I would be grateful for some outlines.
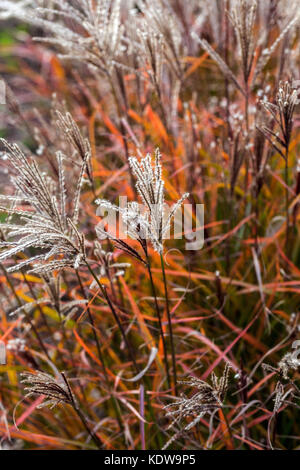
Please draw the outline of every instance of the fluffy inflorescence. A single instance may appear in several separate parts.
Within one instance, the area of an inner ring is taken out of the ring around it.
[[[37,406],[40,408],[45,406],[49,406],[52,408],[56,406],[60,403],[64,403],[69,404],[73,406],[74,400],[75,400],[72,394],[72,392],[63,376],[56,378],[50,375],[43,372],[38,372],[34,374],[26,372],[21,374],[22,379],[21,382],[27,385],[25,389],[27,392],[26,397],[30,397],[34,395],[41,395],[47,398],[44,402]]]
[[[183,397],[178,399],[173,403],[166,406],[168,416],[174,416],[180,419],[193,415],[198,415],[222,406],[225,398],[228,387],[228,382],[230,366],[227,362],[223,374],[219,379],[213,372],[211,377],[212,385],[195,377],[190,377],[188,380],[180,382],[185,385],[199,390],[190,398]]]
[[[78,267],[85,256],[84,237],[78,231],[76,227],[78,219],[80,196],[84,173],[87,163],[87,157],[82,163],[75,193],[72,213],[68,215],[63,160],[64,156],[61,152],[57,153],[59,184],[55,183],[49,176],[42,173],[34,160],[30,161],[16,144],[12,145],[2,140],[7,156],[7,160],[13,166],[15,174],[11,179],[16,192],[13,196],[1,196],[1,200],[8,203],[6,207],[2,206],[0,210],[11,215],[9,220],[1,224],[1,229],[5,236],[5,240],[0,245],[5,248],[0,254],[0,262],[14,257],[20,252],[24,253],[29,249],[35,249],[35,254],[27,258],[20,263],[16,263],[7,270],[10,272],[15,271],[34,263],[31,272],[43,274],[68,267]]]
[[[276,98],[276,105],[267,101],[262,101],[261,103],[265,109],[269,112],[277,125],[279,129],[279,132],[275,132],[267,126],[262,126],[260,130],[270,142],[276,151],[286,160],[286,155],[291,139],[293,127],[293,118],[298,99],[298,93],[296,89],[293,89],[289,81],[285,81],[280,83]]]
[[[295,353],[287,352],[289,353],[285,354],[278,364],[279,369],[281,370],[282,374],[285,379],[288,379],[288,373],[291,371],[297,371],[300,367],[300,360]]]
[[[13,18],[26,19],[27,15],[29,16],[29,12],[34,10],[32,8],[37,6],[37,2],[33,0],[18,0],[20,1],[12,0],[0,0],[0,19],[6,19]]]
[[[164,186],[164,182],[162,178],[161,155],[159,149],[156,149],[154,159],[148,154],[140,160],[135,157],[129,157],[129,163],[133,173],[136,177],[136,189],[141,198],[143,205],[142,209],[137,202],[129,202],[126,207],[121,208],[105,200],[97,200],[98,205],[108,210],[114,210],[120,213],[123,222],[128,228],[127,232],[130,237],[140,240],[149,239],[155,251],[161,254],[163,250],[163,240],[170,227],[173,217],[184,201],[188,196],[187,192],[175,203],[168,214],[166,214],[165,205]],[[98,234],[108,235],[100,227]]]
[[[280,84],[279,89],[277,95],[277,104],[279,112],[280,120],[280,125],[282,130],[285,146],[288,147],[290,142],[293,126],[293,116],[298,100],[298,94],[297,90],[292,88],[290,82],[286,81]]]
[[[122,0],[98,0],[94,2],[90,0],[78,0],[74,2],[70,0],[54,0],[50,5],[41,0],[26,0],[17,2],[0,0],[0,18],[6,19],[11,17],[20,19],[43,29],[50,36],[35,38],[59,48],[62,52],[61,57],[77,61],[81,60],[99,69],[105,74],[109,73],[114,67],[114,62],[124,50],[122,42],[124,26],[121,22],[121,6]]]
[[[212,385],[195,377],[190,377],[188,380],[180,382],[185,385],[197,389],[197,392],[189,398],[184,396],[177,398],[175,402],[165,406],[166,414],[174,419],[168,428],[173,427],[176,423],[180,423],[183,419],[191,416],[195,418],[180,431],[175,434],[168,442],[165,446],[166,449],[183,431],[187,431],[194,427],[206,413],[222,407],[227,392],[228,386],[230,368],[230,364],[226,363],[223,374],[219,379],[213,372],[211,378]]]
[[[254,29],[257,6],[257,0],[241,0],[235,3],[229,16],[234,27],[238,40],[241,54],[243,69],[244,81],[247,84],[251,70],[254,57],[255,44],[254,37]]]
[[[115,66],[115,62],[124,51],[123,36],[124,30],[124,26],[121,22],[121,4],[122,0],[116,0],[112,2],[109,0],[102,0],[95,2],[84,0],[79,0],[75,3],[68,0],[63,0],[59,2],[54,2],[53,8],[39,8],[39,13],[43,18],[50,14],[55,18],[61,20],[71,20],[76,27],[70,26],[70,21],[49,21],[45,19],[40,19],[41,25],[43,25],[45,30],[52,34],[52,37],[42,38],[37,39],[48,43],[60,48],[63,52],[60,57],[77,61],[82,60],[86,63],[100,70],[106,75],[110,73]]]
[[[296,351],[286,353],[278,363],[276,368],[268,364],[263,363],[262,365],[264,370],[268,372],[272,372],[276,374],[278,380],[275,387],[274,394],[274,400],[273,414],[278,413],[281,407],[285,404],[288,397],[290,397],[289,404],[293,404],[292,400],[295,390],[299,395],[299,391],[295,384],[292,380],[289,374],[294,373],[299,370],[300,366],[300,360],[297,355]]]
[[[142,14],[140,19],[136,14],[130,16],[137,26],[138,37],[140,44],[137,44],[137,53],[142,65],[148,64],[150,67],[152,78],[160,83],[160,75],[162,71],[162,64],[167,64],[168,68],[178,79],[182,79],[184,67],[182,59],[186,50],[184,46],[184,36],[182,32],[182,26],[174,12],[171,5],[167,2],[164,3],[158,0],[139,1],[137,3],[139,10]]]

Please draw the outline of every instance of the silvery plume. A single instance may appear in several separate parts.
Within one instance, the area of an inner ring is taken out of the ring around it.
[[[293,371],[297,371],[300,367],[300,360],[296,351],[293,352],[287,352],[278,363],[276,368],[268,364],[264,363],[262,365],[263,369],[270,372],[274,372],[279,376],[277,377],[282,378],[285,380],[290,380],[290,378],[288,374]]]
[[[47,406],[54,407],[61,403],[69,404],[73,406],[75,399],[63,375],[55,378],[49,374],[42,372],[38,372],[34,374],[27,372],[21,373],[21,383],[26,384],[25,391],[27,392],[26,397],[30,397],[34,395],[43,395],[48,399],[38,405],[38,409]]]
[[[55,115],[57,118],[56,124],[62,136],[66,137],[67,140],[72,148],[74,149],[83,162],[87,159],[87,169],[86,167],[88,178],[93,186],[93,182],[92,169],[90,163],[91,150],[91,146],[89,140],[83,137],[81,132],[77,124],[74,120],[72,116],[69,112],[61,112],[56,109]]]
[[[196,389],[197,391],[190,399],[184,395],[175,399],[174,403],[169,404],[164,407],[166,411],[166,416],[171,417],[173,420],[169,426],[168,429],[172,428],[175,424],[179,423],[184,419],[188,417],[195,417],[192,421],[181,430],[174,435],[166,444],[163,449],[165,449],[183,432],[189,430],[197,424],[207,412],[210,412],[222,407],[225,399],[228,388],[229,374],[231,367],[229,363],[226,363],[222,376],[218,378],[213,371],[211,378],[211,384],[192,376],[187,379],[189,380],[178,382]]]
[[[33,14],[33,8],[37,6],[37,2],[34,0],[0,0],[0,20],[6,20],[12,18],[22,19],[26,19],[28,14],[29,17],[31,11]]]
[[[187,192],[176,202],[168,213],[166,210],[164,184],[162,177],[161,156],[159,149],[156,149],[154,159],[152,157],[150,153],[140,160],[135,157],[130,157],[129,162],[133,175],[137,177],[136,186],[137,191],[141,198],[143,204],[143,208],[136,202],[130,202],[124,207],[119,207],[105,200],[97,200],[96,202],[101,208],[118,212],[122,219],[123,224],[127,227],[127,232],[130,237],[139,240],[142,245],[149,239],[155,251],[162,255],[163,249],[163,240],[170,228],[173,217],[184,201],[188,196]],[[97,232],[100,237],[107,236],[119,242],[116,238],[105,231],[102,226],[98,226]]]
[[[279,369],[281,370],[284,378],[288,380],[288,372],[291,371],[297,371],[300,367],[300,360],[295,350],[293,353],[289,352],[285,354],[278,364]]]
[[[284,50],[286,63],[291,58],[294,48],[292,47],[294,32],[298,26],[300,18],[299,5],[298,0],[278,0],[272,2],[273,6],[263,1],[258,3],[260,17],[264,20],[265,26],[262,30],[263,31],[269,28],[272,21],[277,23],[278,31],[278,35],[274,38],[272,43],[270,45],[268,35],[264,34],[260,36],[260,45],[263,46],[260,58],[257,63],[253,81],[256,82],[256,77],[260,74],[282,42],[285,40],[286,42]]]
[[[299,370],[300,366],[300,361],[297,350],[293,352],[287,352],[278,363],[276,368],[269,364],[263,363],[262,368],[267,372],[275,373],[277,380],[273,394],[273,411],[268,424],[268,438],[271,449],[273,449],[270,430],[272,421],[277,419],[278,414],[283,406],[289,406],[287,405],[297,406],[295,399],[299,399],[300,395],[300,391],[293,379],[289,374]],[[276,420],[274,425],[276,430]]]
[[[99,449],[103,448],[101,440],[98,437],[90,428],[86,418],[80,407],[77,399],[72,391],[64,372],[59,373],[58,370],[55,377],[46,373],[38,371],[37,373],[33,374],[34,373],[25,372],[21,374],[21,382],[28,386],[24,388],[27,392],[26,397],[37,395],[46,397],[46,400],[38,405],[37,408],[42,408],[48,405],[51,409],[61,403],[70,405],[77,414],[81,421],[84,427]]]
[[[232,23],[238,40],[241,57],[244,81],[247,85],[249,78],[253,63],[256,44],[254,38],[254,31],[257,7],[257,0],[240,0],[235,2],[229,14],[229,17]]]
[[[292,399],[294,392],[300,393],[299,389],[289,375],[289,374],[299,370],[300,368],[300,359],[298,358],[297,351],[292,352],[287,352],[278,363],[276,368],[269,364],[263,363],[262,365],[263,369],[267,372],[272,372],[276,374],[278,380],[274,392],[274,403],[273,414],[276,414],[285,403],[288,396]],[[291,400],[287,404],[293,404]]]
[[[36,38],[38,41],[45,42],[54,46],[62,51],[61,57],[67,59],[79,61],[101,70],[105,75],[110,74],[115,65],[115,62],[124,51],[123,37],[124,27],[121,23],[121,6],[122,0],[97,0],[96,2],[89,0],[77,0],[76,2],[69,0],[57,0],[52,2],[52,7],[37,9],[37,13],[40,17],[36,15],[31,21],[52,35],[48,37],[42,37]],[[53,20],[46,19],[50,16]]]
[[[292,87],[289,81],[280,82],[276,98],[276,103],[274,104],[267,101],[261,101],[261,103],[264,107],[271,115],[278,127],[280,132],[275,132],[267,126],[263,126],[259,129],[265,136],[277,152],[286,160],[287,156],[293,129],[293,117],[296,106],[298,102],[298,91]]]
[[[82,163],[73,200],[73,208],[68,210],[67,195],[65,184],[65,175],[63,162],[64,156],[61,152],[57,152],[59,180],[57,184],[50,177],[41,171],[34,160],[27,158],[21,149],[15,144],[11,144],[2,139],[0,140],[4,147],[7,161],[11,164],[14,170],[14,176],[10,179],[15,190],[15,196],[0,195],[0,200],[8,204],[0,206],[2,212],[9,214],[9,219],[4,223],[0,224],[1,231],[5,234],[5,241],[1,242],[3,250],[0,254],[0,262],[8,259],[12,259],[19,253],[24,253],[29,250],[30,255],[19,263],[14,262],[14,265],[7,270],[13,272],[34,263],[31,271],[43,275],[55,270],[60,270],[67,267],[78,268],[81,262],[85,257],[84,236],[77,231],[81,189],[89,155],[87,155]]]
[[[184,42],[187,36],[183,31],[183,27],[172,7],[169,2],[163,2],[159,0],[148,0],[144,1],[138,0],[136,3],[138,8],[142,15],[134,14],[134,10],[131,10],[131,16],[128,20],[135,25],[137,32],[137,38],[136,49],[139,59],[143,66],[149,65],[151,69],[152,80],[160,81],[160,76],[163,63],[168,64],[168,69],[172,71],[179,80],[183,79],[184,67],[183,58],[187,52]]]
[[[289,388],[285,386],[279,381],[276,384],[276,386],[274,392],[274,396],[275,394],[273,401],[274,401],[273,414],[274,414],[278,413],[281,407],[285,404],[293,404],[291,401],[293,398],[293,394],[294,390],[293,387]],[[289,398],[289,403],[287,401],[288,396]]]
[[[137,10],[132,9],[125,27],[126,37],[134,56],[135,74],[140,74],[143,70],[143,77],[148,76],[155,92],[163,121],[164,125],[176,133],[177,127],[178,100],[187,65],[184,59],[188,54],[188,47],[191,42],[183,24],[182,18],[177,15],[171,3],[159,0],[136,1]]]

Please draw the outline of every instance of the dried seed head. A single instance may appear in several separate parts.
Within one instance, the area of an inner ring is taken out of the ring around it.
[[[124,26],[121,22],[121,0],[99,0],[95,2],[83,0],[79,0],[75,2],[68,0],[62,0],[56,3],[50,8],[38,8],[39,17],[35,14],[31,22],[41,27],[53,36],[35,38],[41,42],[45,42],[59,48],[63,51],[61,58],[70,59],[76,61],[81,61],[99,70],[106,75],[112,72],[119,58],[124,52],[124,44],[123,40],[124,30]],[[47,19],[50,13],[52,21]]]
[[[282,374],[285,379],[289,379],[288,374],[291,371],[297,371],[300,367],[300,360],[295,353],[288,352],[280,361],[278,364],[278,366]]]
[[[277,95],[277,105],[279,110],[280,116],[281,128],[287,147],[291,138],[293,126],[293,116],[298,99],[298,95],[296,90],[292,88],[290,82],[286,81],[280,83],[279,88]]]
[[[176,398],[174,403],[169,404],[164,407],[167,416],[171,416],[173,420],[168,429],[181,422],[185,418],[191,416],[195,417],[193,421],[187,425],[173,436],[164,447],[165,450],[182,432],[189,430],[198,423],[205,414],[206,413],[222,407],[228,387],[229,372],[231,367],[229,363],[226,363],[222,377],[218,378],[213,372],[212,377],[212,385],[194,377],[190,377],[188,380],[179,382],[185,385],[189,386],[198,390],[191,398],[187,398],[183,394],[180,398]]]
[[[165,215],[164,182],[162,178],[161,155],[158,148],[155,152],[154,163],[150,153],[140,160],[135,157],[130,157],[129,161],[133,174],[137,177],[136,187],[144,205],[143,210],[137,202],[129,202],[125,208],[119,207],[105,200],[97,200],[96,203],[100,206],[108,210],[113,210],[120,213],[124,224],[126,225],[129,236],[142,242],[142,241],[149,238],[153,247],[158,253],[162,253],[163,249],[163,240],[165,235],[168,231],[173,218],[177,210],[188,196],[187,192],[173,206],[166,218]],[[109,236],[109,234],[100,227],[98,227],[98,236]]]
[[[298,95],[296,90],[292,88],[290,82],[286,81],[280,83],[276,99],[276,105],[265,100],[261,101],[262,106],[269,112],[275,121],[280,131],[281,132],[275,132],[267,126],[263,126],[259,129],[265,136],[277,152],[285,159],[288,151],[293,129],[293,116],[298,100]]]
[[[239,44],[242,59],[244,82],[247,83],[250,75],[254,57],[255,42],[254,39],[254,28],[257,6],[257,0],[237,0],[234,5],[229,15],[229,17],[234,27]]]
[[[167,218],[164,218],[165,212],[164,183],[162,176],[161,155],[158,147],[155,152],[154,161],[149,153],[139,161],[136,157],[130,157],[129,161],[133,174],[137,177],[136,188],[138,193],[147,209],[146,218],[149,224],[150,230],[150,240],[154,248],[157,252],[162,253],[163,249],[163,241],[164,235],[168,232],[172,220],[177,209],[181,206],[183,202],[188,196],[187,192],[174,204]]]
[[[26,397],[29,397],[33,395],[43,395],[48,399],[40,404],[37,408],[41,408],[45,406],[50,406],[51,409],[60,403],[64,403],[69,404],[73,406],[75,402],[75,399],[67,382],[62,374],[59,378],[55,378],[52,376],[43,372],[38,372],[34,374],[27,372],[21,374],[21,382],[28,386],[24,388],[27,392]]]
[[[73,212],[67,216],[65,180],[63,161],[63,155],[59,151],[57,155],[59,174],[59,181],[58,185],[48,176],[41,172],[34,160],[30,161],[16,144],[12,145],[2,139],[0,139],[6,151],[7,161],[13,166],[15,173],[12,182],[16,192],[15,196],[0,195],[1,200],[14,204],[12,207],[0,207],[1,210],[17,217],[17,223],[1,223],[1,229],[5,231],[7,238],[15,241],[1,242],[1,246],[6,248],[0,254],[0,262],[10,258],[20,252],[24,252],[31,247],[39,250],[39,254],[9,268],[7,271],[11,272],[27,266],[33,264],[32,271],[42,274],[56,270],[78,266],[85,256],[84,237],[78,232],[77,228],[81,188],[87,163],[87,159],[83,161],[74,196]],[[19,203],[26,203],[26,208],[18,208]],[[42,264],[37,263],[38,259]]]
[[[290,388],[286,391],[284,386],[281,382],[277,382],[274,393],[275,392],[273,413],[277,413],[284,404],[288,396],[292,394],[294,388]]]

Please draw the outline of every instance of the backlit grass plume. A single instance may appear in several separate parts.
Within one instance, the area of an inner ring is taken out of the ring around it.
[[[45,28],[52,36],[36,38],[40,41],[45,42],[59,48],[62,52],[61,56],[65,59],[77,61],[82,61],[99,70],[105,75],[110,75],[115,66],[115,62],[124,51],[124,44],[122,45],[124,26],[120,20],[120,14],[121,0],[98,0],[95,2],[84,0],[79,0],[75,2],[69,0],[53,1],[53,6],[48,8],[42,8],[38,9],[39,16],[33,21]],[[50,14],[57,21],[49,21],[46,16]]]
[[[288,81],[280,82],[276,98],[276,104],[266,101],[262,101],[262,104],[266,110],[270,113],[277,127],[274,131],[272,126],[262,126],[261,131],[272,146],[275,151],[279,153],[284,160],[285,164],[284,174],[285,184],[285,200],[286,222],[286,245],[288,245],[290,228],[289,205],[289,160],[290,146],[293,130],[295,109],[298,102],[298,91],[292,87],[292,84]]]
[[[175,424],[180,424],[183,419],[190,417],[194,417],[194,419],[181,430],[174,435],[167,443],[164,447],[164,449],[170,446],[172,442],[184,432],[193,428],[203,417],[207,413],[222,407],[227,392],[230,368],[230,364],[226,363],[223,374],[219,379],[213,372],[211,378],[211,384],[192,376],[187,381],[181,381],[180,383],[194,388],[198,391],[190,398],[183,396],[181,398],[177,398],[174,402],[165,406],[166,415],[172,417],[173,420],[169,427],[170,430]]]
[[[21,374],[22,379],[20,383],[26,384],[25,391],[27,392],[26,397],[30,397],[33,395],[42,395],[48,398],[44,401],[37,407],[41,408],[45,406],[52,408],[62,403],[68,404],[72,404],[75,399],[72,394],[71,390],[70,390],[62,376],[59,378],[55,378],[47,373],[41,372],[37,372],[36,374],[25,372]]]
[[[186,193],[175,203],[168,213],[166,210],[164,182],[162,176],[161,155],[159,149],[156,148],[154,158],[149,153],[144,157],[139,160],[137,157],[130,157],[129,162],[133,175],[136,176],[136,188],[143,204],[143,208],[136,202],[130,202],[125,208],[121,208],[105,200],[96,200],[97,204],[101,207],[108,210],[114,210],[120,213],[124,224],[128,227],[128,235],[135,239],[142,240],[150,240],[154,250],[161,254],[163,251],[163,241],[170,228],[170,226],[176,212],[181,206],[183,202],[189,195]],[[98,232],[100,235],[110,235],[99,226]]]
[[[40,408],[47,406],[52,408],[60,404],[60,403],[70,405],[74,410],[82,422],[86,430],[97,446],[98,448],[102,449],[102,443],[98,437],[90,428],[87,422],[87,420],[80,408],[76,398],[72,391],[69,383],[64,373],[62,373],[56,377],[55,377],[43,372],[38,372],[35,374],[27,372],[21,374],[21,383],[26,384],[25,390],[27,391],[26,397],[28,398],[35,395],[46,397],[46,400],[37,406]]]
[[[12,272],[28,266],[33,263],[32,272],[43,274],[68,267],[78,268],[85,255],[84,238],[77,229],[81,188],[87,163],[88,153],[82,164],[76,187],[72,209],[68,212],[63,161],[64,156],[61,152],[57,152],[57,157],[59,172],[59,183],[57,184],[47,175],[41,172],[35,161],[26,157],[22,150],[15,144],[10,144],[2,139],[1,141],[7,156],[7,161],[11,163],[15,174],[11,179],[16,194],[12,196],[1,195],[2,203],[7,201],[7,206],[1,206],[2,212],[12,215],[14,219],[8,223],[2,223],[0,229],[6,233],[6,240],[0,243],[3,249],[0,254],[0,262],[10,259],[19,254],[29,252],[29,256],[19,263],[15,263],[7,271]]]

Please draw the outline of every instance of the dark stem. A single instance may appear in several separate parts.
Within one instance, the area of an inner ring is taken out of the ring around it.
[[[27,280],[26,275],[23,269],[21,269],[22,276],[25,282],[28,287],[30,293],[32,297],[37,303],[37,307],[41,315],[41,317],[45,326],[47,329],[48,333],[52,336],[52,331],[48,323],[46,316],[38,302],[38,300],[32,287],[29,281]]]
[[[249,138],[249,101],[249,86],[248,81],[245,81],[245,117],[247,136],[247,141]]]
[[[285,186],[286,184],[285,191],[285,200],[286,220],[286,241],[285,239],[286,245],[286,250],[288,250],[289,246],[289,227],[290,223],[289,218],[289,191],[288,180],[289,176],[288,171],[289,148],[287,146],[285,157]]]
[[[92,327],[92,331],[96,345],[99,359],[102,365],[103,373],[106,381],[108,382],[108,378],[103,356],[98,336],[96,332],[96,330],[94,320],[89,307],[87,309],[88,316]],[[79,284],[81,292],[84,298],[86,297],[85,295],[84,286],[83,286],[81,278],[77,269],[76,270],[76,274]]]
[[[89,307],[88,307],[87,311],[88,315],[92,328],[94,339],[96,343],[97,350],[99,359],[101,363],[106,385],[110,394],[111,401],[116,414],[120,429],[122,430],[124,429],[121,416],[119,407],[117,402],[115,398],[112,394],[110,388],[109,378],[108,377],[104,359],[101,349],[101,347],[98,336],[96,330],[94,320]],[[82,295],[85,299],[85,293],[81,278],[77,269],[76,273]]]
[[[85,263],[88,268],[89,271],[95,280],[108,304],[120,330],[122,336],[128,350],[128,352],[132,361],[134,365],[134,367],[137,373],[139,373],[139,371],[134,355],[131,345],[129,342],[121,322],[117,313],[103,285],[101,284],[87,260],[85,260]]]
[[[232,431],[227,417],[224,411],[223,414],[226,424],[226,428],[227,427],[231,442],[233,449],[234,447],[234,443]]]
[[[101,291],[109,306],[118,325],[125,343],[128,349],[130,356],[135,368],[136,372],[139,373],[139,369],[136,362],[132,348],[128,340],[122,325],[117,314],[113,305],[104,287],[102,286],[94,272],[89,263],[85,259],[85,263],[87,266],[89,271],[95,280]],[[148,405],[152,420],[155,422],[155,417],[153,411],[148,394],[146,392],[146,400]]]
[[[272,442],[274,445],[275,446],[276,439],[277,433],[278,416],[278,412],[276,412],[274,416],[273,430],[272,433]]]
[[[68,389],[69,394],[71,401],[72,406],[75,412],[76,412],[85,428],[91,438],[99,449],[103,449],[103,445],[101,441],[95,433],[91,430],[83,413],[76,402],[73,392],[70,387],[69,383],[63,371],[61,374]]]
[[[160,254],[161,265],[163,277],[164,286],[166,303],[167,316],[168,320],[168,325],[170,337],[171,349],[172,362],[173,372],[174,386],[175,394],[178,395],[177,382],[176,366],[175,351],[173,335],[171,318],[169,304],[169,298],[168,294],[166,276],[164,264],[163,256],[164,255]]]
[[[149,275],[151,287],[155,303],[155,306],[159,323],[160,333],[162,340],[163,344],[164,356],[166,370],[168,386],[171,387],[171,384],[169,368],[167,354],[167,347],[165,339],[164,334],[162,323],[161,313],[159,307],[157,298],[155,285],[154,283],[152,274],[150,261],[147,250],[145,250],[145,253],[147,261],[147,267]]]

